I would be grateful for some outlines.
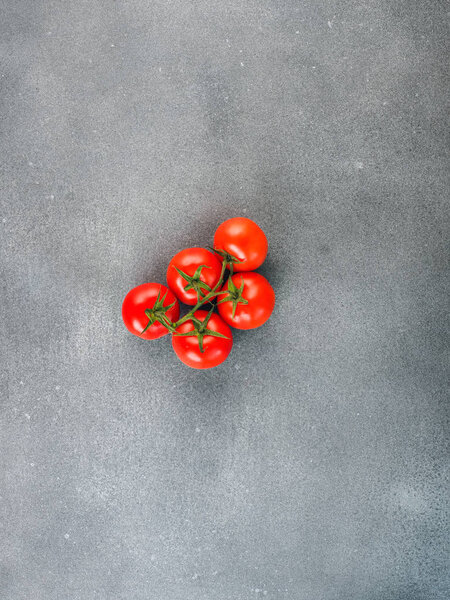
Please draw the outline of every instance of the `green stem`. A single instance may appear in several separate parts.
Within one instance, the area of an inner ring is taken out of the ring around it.
[[[217,283],[211,291],[205,296],[185,315],[180,319],[174,323],[172,323],[172,327],[175,329],[180,325],[185,322],[192,318],[195,312],[204,304],[210,300],[217,295],[217,290],[222,286],[223,282],[224,275],[229,261],[223,260],[221,272],[220,277]]]

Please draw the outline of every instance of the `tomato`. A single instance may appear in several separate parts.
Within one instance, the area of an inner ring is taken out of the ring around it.
[[[219,281],[221,273],[221,261],[211,252],[205,248],[196,247],[183,250],[177,253],[170,262],[167,271],[167,280],[169,288],[173,291],[177,298],[186,304],[191,305],[196,305],[200,298],[206,295]],[[184,275],[179,272],[182,271]]]
[[[137,336],[147,340],[160,338],[168,333],[168,329],[155,319],[162,318],[165,314],[171,322],[178,320],[179,314],[179,304],[173,293],[166,287],[158,283],[145,283],[134,288],[128,292],[123,302],[122,309],[122,317],[126,327],[132,333]]]
[[[222,291],[227,291],[227,294],[220,294],[218,297],[218,310],[220,315],[227,324],[239,329],[252,329],[260,326],[266,322],[272,313],[275,303],[275,294],[273,289],[267,279],[258,273],[252,272],[244,272],[235,274],[229,278],[227,283],[223,286]]]
[[[182,362],[190,367],[198,369],[206,369],[214,367],[225,361],[231,350],[233,342],[231,329],[221,318],[218,314],[201,310],[197,310],[191,319],[179,325],[176,331],[172,336],[172,343],[174,351]]]
[[[263,231],[258,225],[248,218],[238,217],[240,218],[232,218],[222,223],[215,232],[214,241],[214,249],[226,255],[231,255],[240,261],[233,264],[233,268],[235,272],[246,271],[250,271],[259,267],[264,261],[266,257],[268,249],[268,241]]]

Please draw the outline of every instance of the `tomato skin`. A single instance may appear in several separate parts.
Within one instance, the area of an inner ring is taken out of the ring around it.
[[[179,304],[173,293],[164,285],[157,283],[145,283],[131,289],[125,297],[122,306],[122,317],[125,325],[131,333],[143,339],[150,340],[160,338],[168,333],[168,329],[158,322],[152,324],[145,333],[141,333],[147,325],[149,320],[145,313],[145,309],[152,309],[159,295],[161,299],[167,291],[163,306],[167,306],[175,302],[175,305],[167,311],[167,315],[171,321],[176,321],[179,317]]]
[[[258,273],[252,272],[235,273],[232,277],[233,284],[238,288],[244,283],[242,294],[243,298],[248,301],[248,304],[237,303],[234,318],[232,315],[233,304],[231,300],[218,304],[218,310],[220,315],[227,324],[238,329],[246,330],[256,328],[264,324],[269,318],[273,311],[275,303],[275,293],[272,287],[265,277]],[[222,289],[223,290],[229,289],[226,282]],[[225,296],[218,295],[219,300]]]
[[[246,217],[230,218],[222,223],[215,232],[214,241],[214,248],[220,250],[224,251],[234,256],[242,262],[233,264],[234,272],[249,271],[256,269],[263,263],[266,257],[268,249],[268,242],[266,236],[263,231],[256,223]]]
[[[195,289],[184,290],[188,283],[177,271],[176,267],[192,277],[200,265],[206,265],[211,268],[202,268],[200,275],[200,280],[207,284],[212,289],[220,279],[221,269],[221,261],[211,252],[204,248],[196,247],[185,249],[177,253],[170,261],[167,271],[167,282],[169,287],[181,302],[190,305],[196,305],[198,297]],[[207,289],[201,293],[201,297],[207,294]]]
[[[172,343],[174,351],[180,360],[189,367],[197,369],[206,369],[214,367],[225,361],[229,354],[233,344],[231,328],[225,323],[217,313],[213,313],[210,318],[207,324],[207,328],[225,335],[228,339],[209,335],[205,335],[203,339],[203,354],[200,350],[199,342],[196,336],[183,336],[172,335]],[[183,333],[194,330],[194,325],[192,321],[188,320],[180,325],[177,329],[177,333]],[[194,316],[203,322],[208,314],[207,310],[199,310],[194,313]]]

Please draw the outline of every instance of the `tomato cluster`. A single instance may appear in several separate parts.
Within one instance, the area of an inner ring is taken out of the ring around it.
[[[182,362],[193,368],[206,369],[219,365],[228,357],[233,343],[231,327],[242,329],[251,329],[261,326],[271,316],[275,303],[275,293],[266,278],[253,271],[265,261],[268,248],[267,238],[261,228],[249,218],[232,218],[222,223],[217,229],[214,236],[214,248],[210,250],[198,247],[183,249],[172,258],[167,269],[167,287],[158,283],[146,283],[133,288],[125,297],[122,307],[123,321],[130,332],[144,339],[155,339],[171,333],[173,349]],[[179,319],[180,312],[179,301],[195,307]]]

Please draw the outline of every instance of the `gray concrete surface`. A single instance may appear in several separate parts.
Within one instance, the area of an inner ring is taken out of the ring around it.
[[[4,600],[440,600],[448,599],[448,251],[448,158],[445,134],[448,2],[420,0],[325,1],[321,0],[2,0],[1,5],[1,234],[2,304],[0,597]],[[192,371],[177,361],[167,338],[148,344],[128,334],[121,323],[121,301],[130,287],[149,280],[163,281],[169,257],[187,245],[209,245],[218,222],[236,215],[249,215],[265,229],[270,242],[270,255],[261,270],[276,288],[277,305],[271,321],[258,331],[237,333],[231,357],[221,368],[207,372]]]

